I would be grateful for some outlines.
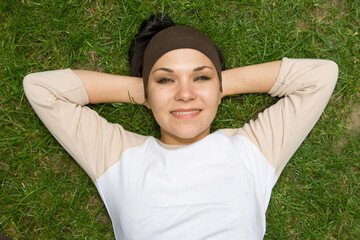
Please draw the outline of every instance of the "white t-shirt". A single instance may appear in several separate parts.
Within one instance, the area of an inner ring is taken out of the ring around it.
[[[167,149],[160,145],[156,139],[150,137],[140,146],[124,151],[119,161],[111,167],[96,181],[96,185],[112,219],[117,239],[186,239],[190,240],[203,239],[261,239],[265,232],[265,213],[270,198],[271,190],[277,179],[274,169],[255,145],[246,138],[240,135],[229,138],[220,130],[193,144],[176,149]]]

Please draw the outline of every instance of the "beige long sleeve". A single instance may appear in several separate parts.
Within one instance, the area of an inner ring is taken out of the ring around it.
[[[257,146],[276,170],[278,177],[288,161],[298,148],[315,124],[321,115],[331,96],[337,80],[338,72],[338,68],[335,62],[327,60],[301,59],[293,59],[283,58],[281,68],[278,77],[274,85],[269,92],[270,96],[282,98],[278,102],[259,114],[257,120],[252,120],[241,128],[237,130],[229,129],[224,130],[228,136],[242,135],[245,136]]]
[[[71,69],[35,73],[25,76],[23,84],[26,95],[30,103],[39,117],[47,128],[60,143],[81,166],[91,178],[95,182],[97,178],[103,174],[107,169],[119,160],[122,152],[130,147],[140,145],[146,140],[146,137],[129,132],[125,130],[118,124],[112,124],[108,122],[94,111],[85,105],[89,103],[87,94],[82,82],[76,74]]]

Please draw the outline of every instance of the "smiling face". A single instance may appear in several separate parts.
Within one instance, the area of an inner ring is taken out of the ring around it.
[[[210,132],[210,125],[214,118],[221,100],[220,84],[218,75],[214,65],[211,60],[199,51],[191,49],[177,49],[164,54],[153,66],[149,76],[148,89],[148,105],[152,112],[161,129],[161,141],[167,144],[189,144],[197,141],[207,136]]]

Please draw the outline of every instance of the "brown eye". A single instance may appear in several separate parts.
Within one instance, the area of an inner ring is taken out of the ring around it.
[[[171,82],[173,82],[173,80],[169,78],[163,77],[165,78],[162,78],[156,81],[159,82],[157,83],[163,84]]]
[[[210,80],[210,77],[209,77],[205,75],[199,75],[201,76],[197,76],[195,79],[195,81],[198,80]]]

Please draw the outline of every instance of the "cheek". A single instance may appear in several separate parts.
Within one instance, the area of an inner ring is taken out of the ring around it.
[[[203,99],[206,99],[207,104],[211,105],[212,106],[218,106],[221,102],[221,92],[217,89],[212,88],[205,91],[203,91],[202,94],[201,93]]]
[[[169,101],[169,94],[166,93],[163,88],[149,88],[148,95],[148,104],[150,109],[152,109],[153,113],[155,110],[155,112],[163,108]]]

